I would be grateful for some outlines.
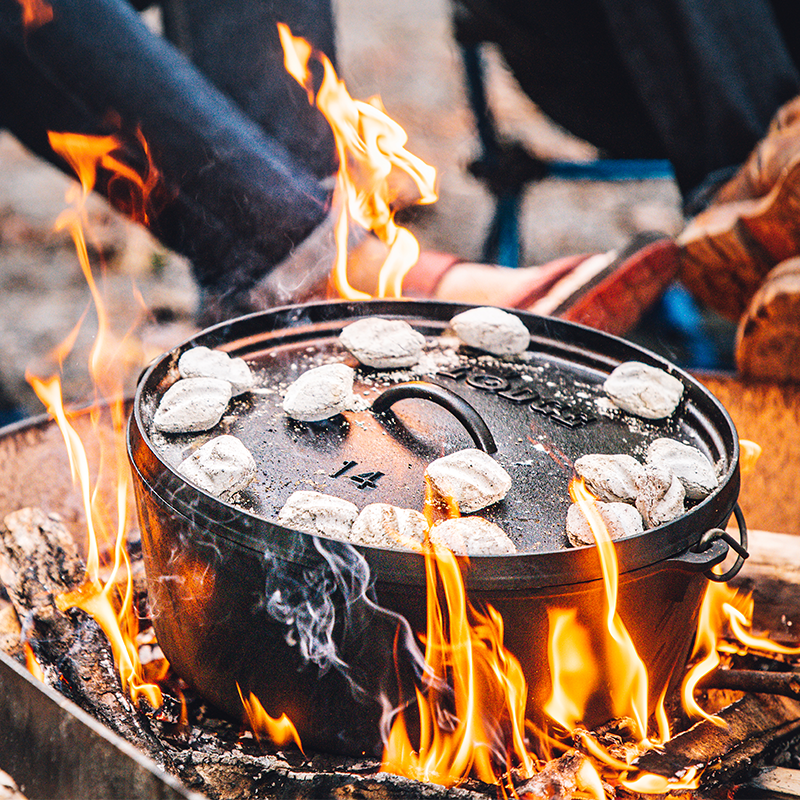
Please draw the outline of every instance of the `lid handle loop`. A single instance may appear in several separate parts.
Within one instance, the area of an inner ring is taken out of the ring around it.
[[[444,387],[423,381],[411,381],[389,387],[372,402],[372,411],[377,414],[385,412],[397,401],[412,398],[428,400],[437,404],[449,411],[459,420],[469,433],[477,447],[489,454],[497,453],[497,447],[493,436],[485,422],[473,406],[457,394]]]

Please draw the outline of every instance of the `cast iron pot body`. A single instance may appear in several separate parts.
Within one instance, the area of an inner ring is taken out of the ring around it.
[[[422,509],[424,465],[443,454],[474,445],[474,435],[447,409],[421,398],[403,400],[384,413],[351,411],[320,424],[290,421],[280,409],[282,389],[309,367],[338,360],[358,366],[336,340],[342,327],[363,316],[404,319],[428,337],[446,337],[450,318],[468,306],[426,302],[370,301],[325,303],[279,309],[242,318],[208,329],[156,361],[140,379],[128,433],[151,605],[159,643],[176,672],[205,697],[234,716],[243,716],[242,698],[254,694],[273,718],[287,712],[306,747],[349,753],[381,753],[381,709],[414,697],[412,682],[418,668],[408,636],[425,631],[426,605],[425,562],[418,552],[358,546],[289,529],[275,522],[278,510],[295,489],[316,489],[365,505],[376,501]],[[425,380],[467,399],[489,426],[497,445],[496,458],[511,472],[514,483],[507,499],[480,513],[505,529],[520,551],[513,555],[471,557],[460,561],[470,602],[479,610],[491,604],[504,618],[504,645],[519,660],[528,684],[528,717],[537,722],[551,686],[547,662],[548,610],[573,609],[593,644],[599,673],[585,722],[594,725],[618,713],[608,689],[613,670],[605,654],[605,595],[596,547],[568,548],[564,530],[572,462],[584,453],[641,453],[657,435],[678,438],[701,448],[722,472],[718,489],[673,522],[615,543],[620,573],[618,611],[649,671],[651,703],[683,673],[710,567],[725,559],[728,545],[717,539],[699,553],[706,532],[725,527],[739,495],[738,441],[732,421],[722,406],[693,378],[656,355],[627,342],[579,325],[518,313],[532,335],[529,350],[521,359],[493,359],[464,347]],[[184,350],[200,344],[246,358],[257,374],[260,392],[234,400],[218,427],[202,435],[153,434],[151,419],[162,393],[177,379],[177,359]],[[596,413],[604,379],[616,365],[634,359],[665,369],[685,383],[681,407],[667,421],[645,421],[620,412]],[[240,436],[256,458],[260,475],[233,505],[205,494],[178,474],[175,466],[198,445],[223,432]],[[360,368],[355,386],[372,400],[406,374]]]

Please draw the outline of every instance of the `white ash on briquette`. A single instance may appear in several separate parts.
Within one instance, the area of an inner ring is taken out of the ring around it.
[[[366,407],[366,403],[353,393],[354,370],[345,364],[335,363],[313,368],[305,372],[288,387],[283,402],[283,409],[288,416],[299,421],[312,422],[328,419],[346,410],[355,410]]]
[[[419,361],[425,342],[425,337],[403,320],[391,320],[375,317],[368,317],[347,325],[341,332],[339,339],[343,346],[363,365],[380,369],[410,367]]]
[[[685,491],[679,478],[670,470],[665,467],[646,463],[643,478],[637,482],[637,490],[636,507],[643,518],[648,529],[671,521],[684,513],[685,509]]]
[[[587,489],[602,501],[634,503],[637,495],[636,480],[643,477],[644,467],[635,457],[625,454],[606,455],[602,454],[588,454],[577,459],[574,463],[575,472],[584,479]]]
[[[642,533],[644,529],[642,515],[634,506],[623,502],[610,502],[596,501],[594,505],[605,525],[611,539],[617,539]],[[582,510],[578,504],[572,504],[568,510],[566,522],[566,531],[568,540],[572,546],[594,545],[595,541],[591,527]]]
[[[706,456],[697,448],[669,438],[658,438],[648,446],[646,458],[648,463],[664,466],[672,471],[682,483],[688,499],[699,500],[708,496],[718,486],[718,479],[714,466]]]
[[[499,356],[518,355],[526,350],[530,341],[530,334],[522,321],[515,315],[495,307],[480,307],[467,310],[453,317],[450,323],[457,336],[463,343]]]
[[[511,486],[512,480],[507,471],[494,459],[484,451],[474,448],[467,448],[435,460],[429,464],[425,472],[436,492],[442,497],[454,500],[462,513],[472,513],[502,500],[506,495]]]
[[[684,388],[681,381],[662,370],[640,362],[632,361],[621,364],[612,371],[604,383],[604,389],[612,401],[620,408],[632,414],[648,419],[662,419],[671,415],[676,409],[682,397]]]
[[[221,350],[213,350],[204,346],[199,346],[186,350],[180,357],[178,363],[178,371],[182,378],[194,378],[199,377],[216,378],[228,381],[232,388],[232,396],[236,396],[252,389],[255,381],[252,371],[244,359],[231,356]]]
[[[310,490],[299,490],[290,496],[278,514],[278,522],[288,527],[303,532],[346,540],[350,537],[352,527],[359,514],[359,509],[355,504],[334,496]]]
[[[497,525],[483,518],[474,516],[467,516],[444,520],[433,525],[429,534],[430,541],[435,544],[446,547],[455,554],[468,556],[509,554],[517,552],[516,547],[504,531]]]
[[[198,378],[179,379],[167,390],[161,398],[153,418],[153,424],[156,429],[165,433],[185,433],[206,431],[214,427],[221,419],[232,396],[231,384],[227,381],[216,378]]]
[[[363,508],[353,525],[348,538],[355,544],[400,549],[411,549],[423,543],[428,525],[424,515],[419,511],[398,507],[384,503],[371,503]]]
[[[205,443],[179,465],[178,472],[204,491],[216,497],[226,498],[246,488],[256,476],[256,463],[251,453],[239,439],[230,435],[221,435]]]

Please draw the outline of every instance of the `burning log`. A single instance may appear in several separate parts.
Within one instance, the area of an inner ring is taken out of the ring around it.
[[[736,690],[745,692],[778,695],[800,700],[800,672],[774,672],[759,670],[731,669],[719,669],[699,682],[698,686],[702,689],[710,688]]]
[[[75,702],[118,734],[136,745],[161,766],[169,768],[169,758],[143,715],[136,713],[130,701],[122,691],[108,640],[96,622],[82,612],[73,610],[65,614],[56,608],[55,597],[79,586],[84,573],[84,565],[71,536],[56,515],[48,515],[38,509],[27,508],[8,515],[0,527],[0,576],[21,624],[21,630],[41,670],[42,680]]]
[[[722,726],[706,720],[699,722],[688,730],[677,735],[661,748],[647,752],[635,762],[637,767],[648,772],[670,777],[680,775],[691,765],[705,766],[701,787],[705,789],[722,784],[729,785],[742,782],[755,773],[780,746],[797,739],[800,734],[800,702],[786,697],[762,694],[748,694],[720,711],[717,716],[724,722]]]

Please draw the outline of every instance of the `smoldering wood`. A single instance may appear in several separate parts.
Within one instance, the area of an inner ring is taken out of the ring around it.
[[[721,727],[704,719],[673,738],[661,748],[647,752],[637,760],[636,766],[643,770],[668,777],[680,776],[687,766],[696,765],[704,767],[701,788],[742,782],[754,774],[781,747],[800,740],[800,702],[783,696],[759,694],[747,694],[740,699],[720,711],[718,715],[725,724]]]
[[[21,631],[42,668],[46,682],[93,715],[116,733],[136,745],[163,767],[169,768],[169,757],[152,732],[145,716],[137,713],[120,685],[108,640],[96,622],[80,611],[60,612],[55,604],[55,596],[80,585],[84,572],[84,565],[70,534],[56,515],[49,515],[38,509],[25,508],[6,516],[0,528],[0,576],[21,624]]]
[[[748,692],[779,695],[800,700],[800,672],[773,672],[758,670],[732,669],[721,669],[715,671],[699,682],[698,688],[703,689],[709,688],[726,689]]]

